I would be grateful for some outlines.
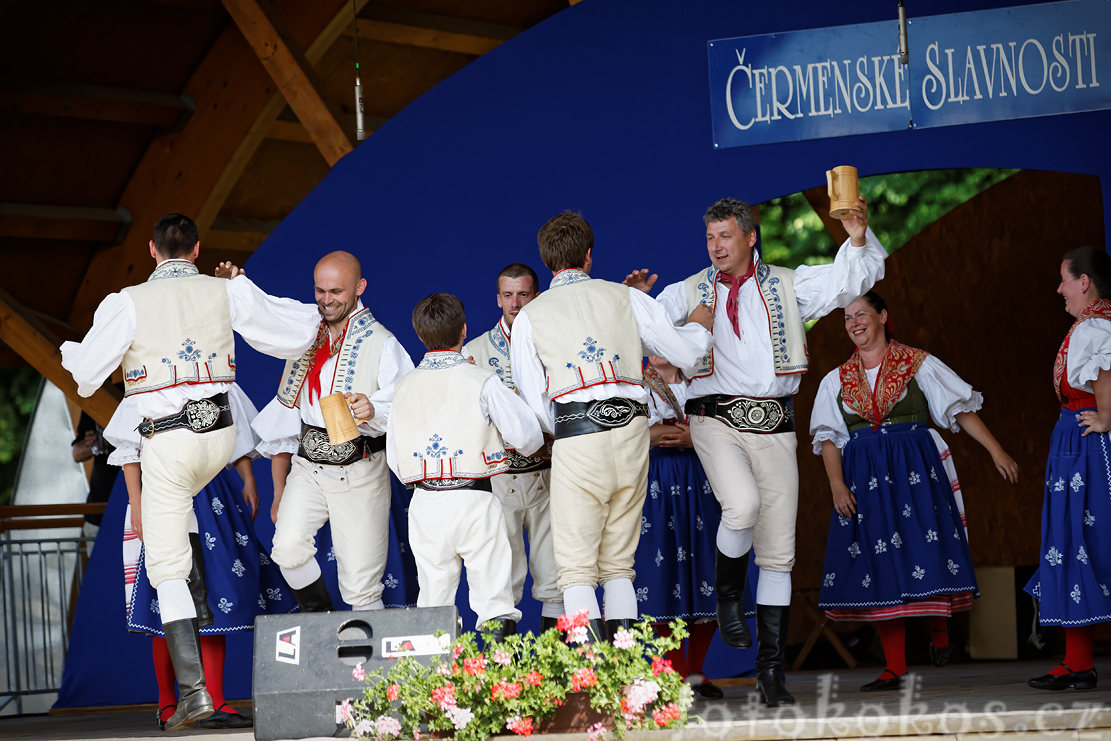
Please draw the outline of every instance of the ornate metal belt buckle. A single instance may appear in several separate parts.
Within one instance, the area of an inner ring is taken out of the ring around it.
[[[587,411],[586,418],[597,425],[604,428],[618,428],[627,425],[635,415],[635,409],[631,404],[614,402],[610,400],[602,400],[591,405]]]
[[[308,429],[302,439],[300,444],[309,460],[316,462],[339,464],[351,458],[356,453],[356,445],[354,441],[347,441],[338,445],[331,445],[326,432],[315,429]]]
[[[220,407],[209,399],[201,399],[187,404],[185,408],[186,421],[190,429],[195,432],[203,432],[214,426],[220,417]]]
[[[721,406],[722,410],[733,426],[739,430],[746,431],[771,432],[778,428],[786,416],[786,412],[783,406],[778,400],[770,399],[751,399],[742,397]]]

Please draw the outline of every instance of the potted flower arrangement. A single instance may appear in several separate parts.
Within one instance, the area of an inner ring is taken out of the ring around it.
[[[682,620],[672,622],[670,636],[656,636],[648,619],[618,631],[611,643],[588,637],[589,621],[585,612],[560,617],[558,627],[535,637],[532,633],[510,636],[494,644],[484,632],[485,650],[481,649],[474,633],[463,634],[452,646],[448,655],[425,665],[407,657],[394,662],[387,671],[365,673],[360,666],[355,668],[354,677],[367,683],[362,698],[342,703],[338,712],[357,738],[389,739],[402,738],[421,739],[421,734],[479,740],[510,733],[525,736],[548,731],[553,717],[578,705],[581,723],[584,709],[590,716],[578,730],[587,731],[592,741],[612,732],[622,737],[626,730],[683,727],[693,698],[691,689],[663,656],[688,635]]]

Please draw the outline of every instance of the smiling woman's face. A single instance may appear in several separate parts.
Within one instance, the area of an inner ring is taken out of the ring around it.
[[[850,339],[861,349],[865,349],[886,343],[884,325],[887,319],[887,311],[878,312],[863,298],[856,300],[845,309],[845,329]]]

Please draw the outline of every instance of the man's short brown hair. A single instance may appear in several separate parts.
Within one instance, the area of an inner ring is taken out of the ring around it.
[[[521,263],[512,263],[501,270],[497,277],[497,290],[500,294],[500,280],[503,276],[512,280],[528,276],[531,278],[533,285],[532,292],[536,293],[540,291],[539,279],[535,271],[528,265]]]
[[[587,255],[594,245],[593,232],[589,224],[577,211],[566,211],[551,218],[538,232],[538,241],[541,258],[547,267],[554,273],[571,268],[581,268],[586,264]]]
[[[465,315],[463,303],[455,295],[440,292],[431,294],[420,300],[412,312],[412,324],[419,338],[429,351],[438,351],[450,349],[460,342],[465,323]]]
[[[152,240],[160,256],[167,259],[179,258],[189,254],[199,241],[198,230],[195,224],[189,217],[176,213],[170,213],[159,219],[154,228]]]

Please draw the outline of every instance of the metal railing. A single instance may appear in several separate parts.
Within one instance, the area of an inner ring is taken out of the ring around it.
[[[76,602],[85,570],[90,542],[82,533],[83,515],[103,512],[104,504],[0,506],[0,652],[5,668],[0,678],[0,715],[20,714],[46,711],[60,688]],[[75,534],[57,532],[63,528]]]

